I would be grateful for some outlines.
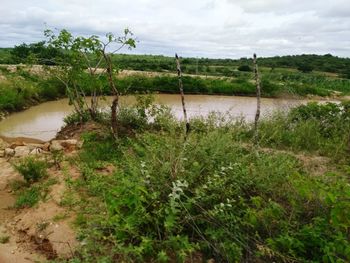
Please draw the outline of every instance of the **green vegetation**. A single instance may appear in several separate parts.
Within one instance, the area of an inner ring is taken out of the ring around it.
[[[0,235],[0,244],[4,244],[9,242],[10,237],[6,235],[2,235],[1,237]]]
[[[64,96],[81,98],[85,95],[110,95],[114,93],[109,83],[107,74],[100,74],[96,76],[87,70],[87,65],[98,65],[104,69],[109,62],[97,63],[101,59],[103,43],[94,36],[90,38],[75,38],[71,35],[66,39],[66,31],[56,36],[47,43],[43,42],[19,45],[12,49],[0,49],[0,63],[27,63],[29,67],[17,66],[17,72],[11,72],[4,67],[0,67],[0,111],[14,112],[43,101],[56,99]],[[262,95],[266,97],[301,96],[314,95],[321,96],[344,95],[350,94],[350,81],[349,77],[350,59],[346,58],[340,58],[329,55],[320,56],[314,55],[301,55],[258,59],[262,78]],[[182,58],[181,63],[184,74],[184,85],[186,94],[255,95],[255,90],[251,66],[253,60],[245,58],[237,60],[228,59]],[[152,92],[173,93],[178,91],[176,74],[167,74],[176,72],[174,58],[161,56],[111,54],[110,62],[114,69],[160,72],[155,74],[139,74],[115,76],[114,83],[121,94]],[[54,67],[44,67],[36,73],[29,69],[31,63],[38,63],[44,65],[59,65],[63,71],[58,70]],[[63,53],[64,38],[73,50],[66,49]],[[89,111],[95,114],[94,104]],[[123,41],[133,40],[126,37]]]
[[[341,58],[327,54],[325,55],[310,55],[280,56],[265,58],[259,58],[259,65],[269,68],[273,70],[280,68],[291,69],[298,69],[301,65],[305,65],[316,71],[325,72],[332,72],[340,74],[345,74],[350,68],[350,58]],[[197,58],[183,58],[182,62],[183,66],[183,71],[190,74],[215,75],[228,76],[238,67],[245,65],[252,65],[252,59],[248,58],[234,59],[219,59]],[[140,55],[122,55],[114,55],[113,60],[120,68],[129,69],[151,71],[175,71],[174,58],[162,56]]]
[[[76,161],[83,177],[71,183],[73,193],[80,196],[68,204],[79,211],[76,222],[83,245],[72,262],[183,262],[188,261],[201,262],[212,258],[218,262],[348,262],[350,258],[348,230],[350,226],[350,194],[348,156],[349,104],[328,104],[322,105],[312,104],[294,109],[289,113],[271,117],[260,124],[259,142],[264,148],[251,145],[253,134],[251,124],[213,114],[206,118],[198,118],[191,121],[192,130],[185,143],[183,136],[183,124],[176,121],[164,107],[159,108],[144,100],[140,100],[135,109],[123,109],[118,118],[122,132],[117,142],[110,134],[107,127],[96,132],[85,133],[83,149]],[[313,158],[305,153],[326,156],[330,158],[326,168],[319,172],[307,168],[302,156]],[[115,167],[114,172],[107,175],[101,172],[103,168],[111,165]],[[146,122],[144,112],[153,112],[152,122]],[[280,150],[294,150],[296,154]],[[138,125],[132,126],[127,124],[134,124],[136,118]]]
[[[40,200],[45,200],[49,192],[51,186],[57,183],[57,182],[54,178],[50,178],[46,180],[41,180],[35,183],[31,184],[25,183],[26,184],[17,183],[15,184],[13,189],[14,189],[17,196],[17,198],[14,207],[19,209],[24,208],[32,207],[36,205]]]
[[[330,54],[320,55],[312,55],[302,54],[304,55],[284,56],[279,56],[264,58],[259,58],[259,65],[273,69],[282,68],[287,68],[300,69],[307,67],[309,73],[312,70],[323,72],[330,72],[337,73],[345,77],[348,75],[350,66],[350,59],[337,57]],[[236,67],[251,65],[253,61],[249,58],[231,59],[219,59],[197,58],[184,58],[182,62],[184,72],[191,74],[214,75],[229,76]],[[41,64],[53,63],[52,58],[58,55],[57,51],[46,47],[44,42],[39,42],[30,44],[23,44],[10,48],[0,48],[0,64],[15,64],[19,62],[23,63],[31,60],[36,57]],[[115,54],[112,59],[115,65],[120,68],[125,69],[148,71],[175,71],[174,58],[157,55],[137,55]]]
[[[262,120],[260,127],[261,138],[260,145],[277,147],[281,149],[286,149],[294,151],[307,151],[312,153],[331,157],[340,160],[349,154],[350,126],[350,105],[349,101],[341,104],[329,103],[319,105],[316,103],[311,103],[291,110],[289,114],[283,113],[277,114],[269,119]]]
[[[18,196],[15,204],[15,208],[25,208],[32,207],[36,204],[38,203],[41,198],[41,192],[39,187],[37,186],[30,186],[32,187],[25,188],[21,190],[18,194]]]
[[[45,161],[37,160],[36,158],[32,157],[27,157],[14,166],[17,171],[22,175],[26,182],[30,184],[31,183],[37,182],[41,179],[46,177],[47,175],[46,168],[47,170],[47,164]]]
[[[29,106],[45,101],[60,98],[66,96],[66,88],[58,79],[53,76],[47,75],[41,77],[34,73],[30,73],[24,68],[20,68],[17,72],[11,73],[6,70],[2,70],[2,75],[6,77],[6,80],[0,82],[0,111],[6,111],[10,112],[22,110]],[[262,69],[262,95],[266,97],[301,96],[309,95],[328,96],[336,92],[343,95],[350,94],[350,80],[335,78],[331,78],[316,74],[307,74],[296,72],[290,72],[281,70],[272,72]],[[186,94],[207,94],[238,95],[255,96],[255,86],[252,80],[252,73],[236,71],[233,77],[223,77],[217,78],[213,77],[183,76],[184,89]],[[148,76],[140,74],[129,76],[120,76],[115,79],[115,83],[121,94],[144,93],[152,92],[169,93],[178,93],[178,88],[177,77],[173,75],[163,74],[152,76]],[[76,81],[77,87],[86,94],[91,94],[91,82],[89,85],[89,78],[88,73],[83,73]],[[106,76],[102,75],[98,81],[103,95],[112,95]]]
[[[47,167],[48,169],[47,161],[37,159],[36,157],[30,157],[25,158],[14,164],[15,169],[23,176],[25,182],[17,181],[13,182],[11,186],[17,195],[17,199],[15,204],[15,208],[21,208],[32,207],[37,204],[40,200],[45,199],[49,191],[50,186],[56,183],[56,180],[52,178],[48,178]]]
[[[12,49],[0,50],[0,57],[4,63],[28,63],[37,62],[55,67],[43,67],[33,73],[31,67],[18,66],[15,72],[2,68],[0,86],[0,111],[16,111],[41,101],[67,96],[76,112],[64,120],[68,126],[93,120],[100,128],[83,134],[83,147],[78,155],[69,160],[71,165],[76,165],[82,175],[78,178],[70,178],[68,168],[66,172],[67,191],[59,204],[77,212],[75,223],[80,246],[73,257],[63,262],[205,262],[212,259],[216,262],[350,262],[350,186],[349,182],[350,102],[318,104],[313,103],[295,108],[288,112],[278,112],[258,122],[258,133],[254,132],[253,124],[221,114],[217,114],[191,119],[189,136],[184,137],[184,123],[175,119],[169,108],[153,104],[151,96],[137,96],[137,103],[134,107],[118,109],[118,94],[158,92],[178,93],[178,78],[174,75],[175,65],[173,58],[154,56],[111,55],[105,52],[110,42],[135,48],[135,42],[130,31],[126,30],[121,38],[108,33],[105,44],[97,36],[75,37],[64,29],[56,35],[51,31],[45,31],[50,43],[23,44]],[[328,96],[336,94],[350,94],[349,60],[330,56],[302,55],[260,59],[262,94],[267,97],[294,95],[305,96],[309,95]],[[239,60],[182,58],[185,93],[199,94],[254,95],[255,91],[250,59],[243,58]],[[18,197],[15,208],[31,207],[47,197],[49,189],[56,181],[46,176],[47,163],[30,156],[15,166],[26,182],[13,184]],[[96,106],[102,95],[115,95],[110,113],[101,113]],[[156,74],[114,74],[117,68],[161,72]],[[52,162],[59,170],[64,157],[63,152],[52,152]],[[92,95],[91,104],[85,103],[86,95]],[[53,220],[62,220],[67,214],[59,214]],[[96,74],[99,66],[108,73]],[[44,230],[46,223],[39,226]],[[97,65],[89,69],[87,65]]]
[[[37,43],[33,43],[28,45],[24,43],[20,45],[16,46],[10,51],[12,60],[12,64],[36,62],[43,65],[54,65],[56,64],[53,58],[59,57],[63,58],[63,53],[59,50],[55,48],[46,45],[45,40]]]
[[[32,105],[34,105],[44,101],[65,97],[65,87],[56,79],[52,77],[44,75],[44,76],[29,72],[28,68],[19,65],[15,70],[17,72],[11,72],[4,67],[0,67],[0,77],[4,77],[0,81],[0,112],[2,111],[13,112],[22,110]]]

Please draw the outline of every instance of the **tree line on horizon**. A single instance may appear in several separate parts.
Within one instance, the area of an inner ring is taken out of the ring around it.
[[[294,55],[267,57],[263,57],[259,58],[259,64],[263,67],[269,67],[272,71],[276,68],[290,68],[297,69],[302,72],[308,73],[314,70],[317,71],[336,73],[342,77],[346,78],[350,78],[350,58],[342,58],[328,54],[322,55],[306,54]],[[37,64],[54,65],[55,63],[52,59],[60,55],[64,56],[63,52],[47,45],[45,41],[29,44],[24,43],[10,48],[0,48],[0,64],[12,64],[27,63],[35,60]],[[253,63],[251,58],[230,59],[214,58],[204,58],[184,57],[181,62],[184,73],[191,74],[219,75],[230,76],[234,68],[240,71],[251,71],[250,65]],[[142,55],[120,54],[114,54],[112,57],[112,63],[123,69],[137,70],[146,71],[175,71],[174,58],[161,55]]]

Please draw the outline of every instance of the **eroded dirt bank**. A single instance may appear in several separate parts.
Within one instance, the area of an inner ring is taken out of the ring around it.
[[[75,248],[78,244],[73,226],[73,222],[75,218],[75,214],[61,204],[67,189],[66,183],[67,177],[71,178],[76,178],[79,174],[76,169],[69,167],[69,164],[64,164],[65,169],[64,172],[52,163],[50,150],[60,150],[64,151],[68,154],[74,154],[78,144],[78,140],[54,140],[50,142],[45,142],[24,138],[0,138],[0,151],[1,155],[0,160],[0,263],[25,262],[43,262],[48,259],[61,258],[68,258],[73,255]],[[14,169],[13,164],[23,159],[34,155],[39,159],[43,159],[51,164],[48,170],[48,175],[41,184],[45,184],[49,185],[46,190],[45,198],[42,198],[34,207],[15,208],[16,200],[19,194],[15,195],[13,188],[14,182],[20,183],[24,183],[23,177]]]

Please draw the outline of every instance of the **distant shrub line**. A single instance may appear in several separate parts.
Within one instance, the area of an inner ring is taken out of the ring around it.
[[[5,76],[6,80],[0,82],[0,111],[12,112],[22,110],[29,106],[37,104],[41,102],[61,98],[66,96],[66,90],[64,85],[56,78],[47,76],[43,77],[31,74],[27,71],[20,68],[14,74],[1,67],[1,74]],[[346,94],[350,94],[350,81],[343,79],[330,79],[326,77],[289,72],[263,72],[262,77],[262,96],[267,97],[281,97],[288,95],[306,96],[307,95],[328,96],[335,92]],[[232,77],[222,77],[218,78],[199,76],[184,76],[183,79],[185,94],[207,94],[249,96],[255,96],[255,87],[251,72],[235,71]],[[128,76],[118,76],[115,80],[117,86],[121,94],[146,93],[178,93],[178,82],[177,77],[170,75],[147,76],[139,74]],[[102,75],[98,83],[101,87],[101,91],[103,95],[111,95],[111,93],[106,76]],[[81,80],[77,81],[82,91],[89,95],[91,85],[86,77],[82,76]]]

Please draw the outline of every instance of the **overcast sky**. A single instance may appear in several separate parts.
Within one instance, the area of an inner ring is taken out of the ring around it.
[[[43,40],[43,29],[48,28],[65,28],[76,34],[88,35],[92,34],[103,35],[107,32],[120,32],[123,28],[127,27],[133,31],[138,40],[137,48],[133,53],[173,55],[177,51],[181,56],[235,58],[251,56],[254,51],[261,56],[268,56],[305,53],[320,54],[330,53],[342,57],[350,57],[350,0],[0,0],[0,47],[9,47],[24,42],[28,43]]]

